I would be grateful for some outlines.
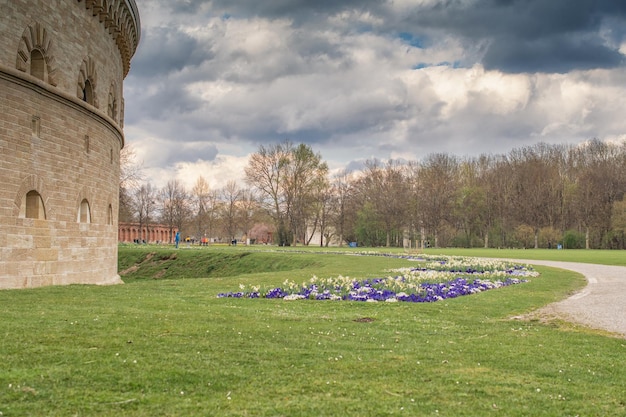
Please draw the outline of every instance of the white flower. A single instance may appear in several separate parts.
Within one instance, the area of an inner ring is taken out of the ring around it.
[[[298,294],[291,294],[284,297],[283,300],[287,300],[287,301],[303,299],[306,298],[302,295]]]

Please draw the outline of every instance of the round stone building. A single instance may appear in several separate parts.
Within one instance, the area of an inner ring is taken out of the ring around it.
[[[124,144],[123,125],[124,117],[123,82],[140,39],[140,22],[135,0],[9,0],[0,2],[0,288],[19,288],[71,284],[111,284],[121,282],[117,270],[117,251],[120,151]]]

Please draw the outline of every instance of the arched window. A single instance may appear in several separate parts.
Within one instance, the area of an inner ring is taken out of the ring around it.
[[[108,101],[108,105],[107,110],[108,114],[113,120],[118,121],[118,104],[115,83],[112,83],[110,87]]]
[[[24,197],[22,201],[20,208],[20,213],[19,217],[24,218],[28,218],[45,220],[46,218],[45,209],[43,201],[40,194],[34,190],[30,190]]]
[[[56,67],[54,53],[54,47],[53,32],[48,32],[45,27],[36,22],[25,29],[19,42],[16,60],[16,68],[54,86],[58,85],[55,79]]]
[[[107,212],[107,225],[112,225],[113,223],[113,212],[112,205],[109,204]]]
[[[93,94],[93,87],[91,81],[87,79],[86,81],[85,79],[85,84],[83,90],[83,95],[82,99],[86,102],[93,105],[94,104],[93,99],[94,95]]]
[[[47,80],[46,79],[46,64],[44,56],[39,49],[32,49],[30,56],[30,71],[31,75],[43,81]]]
[[[78,82],[77,97],[82,100],[92,105],[97,108],[99,107],[96,95],[97,85],[97,80],[96,65],[95,61],[90,58],[86,58],[81,65],[78,78]]]
[[[91,223],[90,208],[89,204],[87,200],[88,199],[83,199],[80,204],[78,215],[78,222],[83,223]]]

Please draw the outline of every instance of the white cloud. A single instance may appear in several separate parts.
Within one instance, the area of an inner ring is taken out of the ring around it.
[[[183,162],[176,165],[175,170],[175,177],[179,179],[190,191],[200,175],[208,181],[210,188],[216,190],[222,188],[230,181],[234,181],[238,183],[240,187],[246,187],[244,180],[245,174],[244,170],[248,162],[248,155],[237,157],[229,155],[221,155],[210,161]]]

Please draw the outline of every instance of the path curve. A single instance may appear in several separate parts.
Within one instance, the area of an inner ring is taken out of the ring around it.
[[[535,265],[541,265],[570,270],[583,274],[588,282],[587,286],[581,291],[564,300],[550,304],[537,311],[542,314],[553,315],[577,323],[618,334],[626,339],[626,267],[568,262],[533,260],[510,260]]]

